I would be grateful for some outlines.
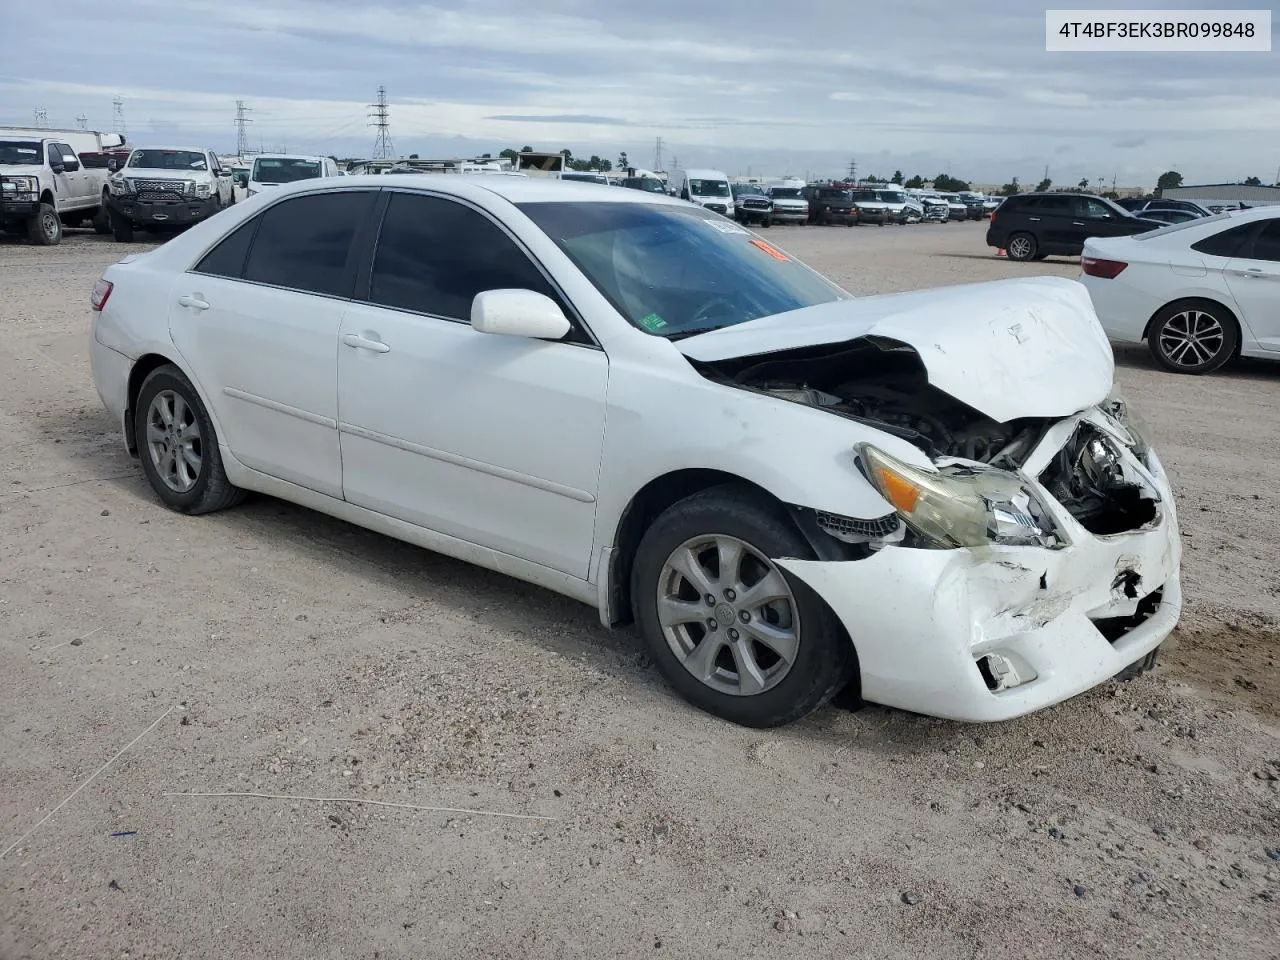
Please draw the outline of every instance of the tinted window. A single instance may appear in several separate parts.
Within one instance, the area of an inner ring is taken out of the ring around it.
[[[1280,220],[1274,219],[1269,221],[1255,239],[1252,254],[1252,259],[1280,262]]]
[[[77,162],[77,158],[73,150],[69,145],[62,143],[58,143],[54,145],[60,154],[64,162]]]
[[[155,149],[141,149],[133,151],[128,162],[128,167],[135,168],[182,170],[206,170],[208,166],[206,157],[202,153],[190,151]]]
[[[473,298],[479,293],[495,289],[529,289],[557,299],[557,295],[529,258],[506,233],[481,213],[454,201],[422,195],[396,193],[391,196],[381,230],[371,278],[370,301],[379,305],[469,321]]]
[[[1097,199],[1089,198],[1084,198],[1085,217],[1092,219],[1113,219],[1117,214],[1110,207]]]
[[[195,272],[210,275],[238,279],[242,278],[246,259],[261,217],[251,219],[237,228],[221,241],[200,260],[194,268]]]
[[[1216,233],[1191,245],[1191,249],[1213,256],[1234,257],[1243,245],[1256,229],[1256,223],[1249,223]]]
[[[842,290],[775,247],[726,219],[713,219],[706,211],[680,206],[633,203],[587,203],[559,202],[522,204],[519,208],[545,232],[628,321],[638,328],[660,336],[681,336],[846,298]]]
[[[350,296],[351,275],[347,268],[352,241],[368,208],[372,194],[364,191],[324,193],[289,199],[274,205],[264,212],[243,274],[246,280],[334,296]]]
[[[1069,215],[1071,211],[1071,197],[1064,196],[1043,196],[1034,198],[1035,202],[1032,208],[1034,212],[1051,215]]]

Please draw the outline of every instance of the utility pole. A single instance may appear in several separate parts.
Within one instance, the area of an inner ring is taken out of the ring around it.
[[[85,115],[81,114],[76,119],[77,124],[79,129],[83,130],[87,130],[87,124],[88,120]]]
[[[237,154],[242,160],[250,150],[247,131],[247,123],[252,122],[247,116],[251,108],[247,108],[243,100],[237,100],[235,122],[237,133]]]
[[[392,159],[394,150],[389,131],[389,106],[387,101],[386,88],[380,85],[377,92],[377,101],[370,105],[370,125],[377,129],[377,133],[373,153],[373,159]]]
[[[659,135],[656,139],[654,167],[654,171],[658,172],[663,170],[662,162],[663,160],[663,138]]]
[[[124,137],[126,132],[125,122],[123,110],[123,100],[117,95],[113,100],[113,131]]]
[[[35,109],[34,114],[36,127],[42,129],[46,128],[48,125],[47,110],[41,107]]]

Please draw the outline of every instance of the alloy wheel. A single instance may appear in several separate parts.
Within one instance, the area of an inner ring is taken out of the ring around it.
[[[666,642],[683,667],[704,684],[721,693],[740,696],[759,695],[780,683],[791,669],[799,652],[800,626],[797,602],[783,574],[771,561],[745,541],[726,535],[707,535],[688,540],[670,554],[658,580],[657,614]]]
[[[1209,362],[1219,354],[1224,344],[1225,332],[1220,321],[1211,314],[1196,309],[1187,309],[1172,316],[1163,325],[1158,336],[1161,353],[1173,364],[1180,367],[1193,368],[1199,367]]]
[[[1010,240],[1007,252],[1012,259],[1022,260],[1029,259],[1033,252],[1033,247],[1032,242],[1029,238],[1022,236],[1017,236]]]
[[[161,390],[153,399],[148,409],[146,423],[146,443],[152,464],[160,478],[169,489],[180,494],[189,492],[198,481],[203,461],[203,440],[194,409],[174,390]]]
[[[59,228],[58,217],[56,213],[52,211],[47,211],[42,214],[41,221],[41,228],[46,239],[50,241],[54,240],[58,236]]]

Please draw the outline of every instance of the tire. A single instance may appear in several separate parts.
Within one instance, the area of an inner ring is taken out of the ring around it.
[[[1216,304],[1186,301],[1168,305],[1155,315],[1149,330],[1148,346],[1156,362],[1166,371],[1196,375],[1216,371],[1232,358],[1239,344],[1239,327],[1234,317],[1224,308]]]
[[[1007,242],[1006,247],[1007,256],[1011,261],[1024,262],[1034,259],[1038,251],[1038,242],[1032,234],[1024,232],[1019,232],[1012,235]]]
[[[813,591],[772,564],[771,557],[814,558],[812,549],[785,513],[748,488],[733,484],[708,489],[682,500],[661,514],[642,537],[633,565],[631,587],[634,614],[651,656],[668,683],[694,706],[730,722],[757,728],[775,727],[795,721],[826,703],[856,675],[857,659],[852,643],[830,607]],[[751,589],[767,582],[773,585],[773,601],[741,604]],[[740,551],[735,574],[720,573],[721,548]],[[789,661],[759,639],[762,635],[789,651]],[[659,594],[673,601],[659,612]],[[695,660],[705,650],[707,663]],[[715,557],[715,576],[708,563]]]
[[[106,235],[112,232],[110,212],[106,199],[104,195],[101,205],[92,220],[92,225],[96,235]]]
[[[204,514],[233,506],[244,499],[246,493],[230,483],[224,469],[213,425],[196,391],[182,372],[173,364],[166,364],[148,374],[139,391],[133,414],[139,455],[145,476],[162,502],[174,511],[190,515]],[[169,423],[181,425],[170,429]]]
[[[124,216],[113,211],[110,215],[110,222],[114,240],[123,243],[131,243],[134,239],[134,227],[132,222]]]
[[[772,221],[770,218],[766,218],[761,221],[761,228],[767,228],[772,225]]]
[[[63,231],[63,225],[54,207],[46,203],[39,203],[35,216],[28,222],[28,238],[32,243],[42,246],[49,246],[56,245],[61,242]]]
[[[1160,646],[1159,645],[1143,658],[1128,666],[1115,675],[1112,679],[1119,682],[1127,682],[1155,669]]]

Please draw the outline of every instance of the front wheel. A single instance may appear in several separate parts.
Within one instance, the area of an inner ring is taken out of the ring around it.
[[[856,675],[856,653],[842,626],[827,604],[802,581],[791,578],[773,562],[775,557],[815,558],[812,549],[784,512],[753,492],[735,485],[723,485],[695,494],[676,504],[659,516],[641,540],[633,566],[631,588],[635,617],[654,661],[667,681],[694,706],[732,722],[759,729],[796,721],[828,701]]]
[[[111,234],[112,230],[109,209],[105,194],[102,201],[92,220],[92,225],[96,235],[101,235]]]
[[[1015,233],[1008,242],[1006,249],[1009,260],[1023,262],[1033,259],[1038,251],[1038,245],[1035,237],[1028,233]]]
[[[1148,346],[1156,362],[1166,370],[1177,373],[1200,374],[1211,372],[1223,366],[1233,355],[1239,343],[1239,331],[1234,318],[1222,307],[1205,303],[1170,304],[1157,314],[1151,325],[1148,338]]]
[[[134,230],[133,223],[126,217],[120,214],[112,212],[110,218],[112,231],[115,241],[125,243],[129,243],[133,241],[134,237]]]
[[[45,246],[57,245],[61,241],[63,232],[63,225],[53,205],[46,203],[39,203],[35,216],[28,223],[28,237],[35,244]]]
[[[166,506],[178,512],[194,515],[216,511],[236,504],[244,498],[244,492],[230,483],[223,466],[213,425],[195,389],[179,368],[170,364],[154,369],[142,383],[133,413],[136,439],[144,472],[153,489]]]

